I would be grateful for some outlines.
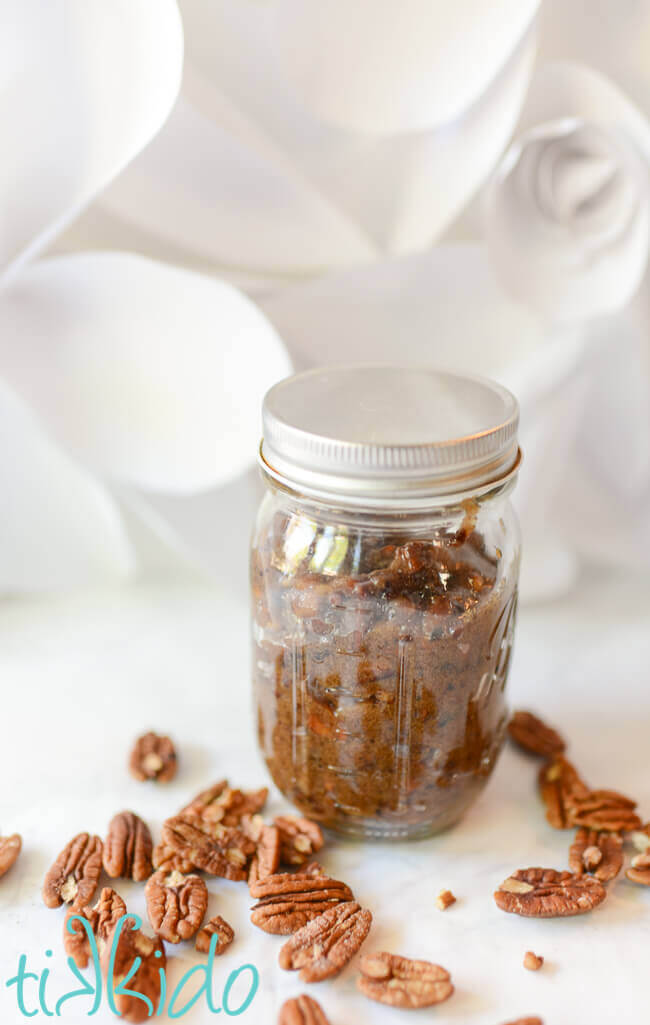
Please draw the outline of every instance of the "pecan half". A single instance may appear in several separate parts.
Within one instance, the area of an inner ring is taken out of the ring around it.
[[[638,854],[632,858],[631,866],[626,872],[626,877],[631,881],[638,884],[650,886],[650,846],[646,851]]]
[[[67,913],[64,925],[64,948],[67,955],[73,958],[79,968],[86,968],[91,955],[90,946],[86,930],[78,920],[70,922],[73,915],[80,914],[87,919],[101,949],[101,944],[105,942],[122,916],[126,914],[126,904],[117,892],[108,886],[101,890],[99,901],[92,908],[86,907],[80,910],[74,907]]]
[[[635,801],[615,791],[604,789],[590,791],[585,795],[575,794],[571,800],[568,808],[570,825],[583,826],[593,830],[603,830],[615,832],[623,832],[634,831],[640,827],[641,820],[634,810],[637,806]]]
[[[324,839],[321,829],[315,822],[303,817],[287,815],[285,816],[277,816],[274,820],[274,825],[278,828],[280,835],[280,859],[283,864],[299,866],[308,861],[314,853],[318,852],[324,846]]]
[[[282,947],[279,954],[279,966],[286,970],[300,970],[300,979],[307,983],[320,981],[339,974],[359,949],[368,935],[372,921],[372,914],[354,901],[334,905],[294,934]]]
[[[137,739],[130,755],[129,766],[131,774],[139,781],[153,780],[163,783],[169,782],[175,777],[177,769],[177,757],[174,745],[168,736],[159,735],[153,732],[148,732]]]
[[[14,834],[8,837],[0,837],[0,877],[6,874],[16,861],[20,853],[22,846],[22,837],[18,834]]]
[[[114,816],[109,825],[108,832],[103,849],[103,863],[106,873],[113,878],[121,877],[144,882],[153,872],[152,859],[152,838],[149,828],[141,818],[131,811],[124,811]]]
[[[256,791],[248,792],[230,788],[227,780],[222,780],[196,795],[180,812],[179,816],[200,817],[205,823],[218,823],[230,827],[239,827],[243,817],[256,815],[264,808],[268,795],[268,787]]]
[[[159,870],[149,878],[145,887],[145,895],[149,920],[156,933],[169,942],[174,944],[189,939],[197,933],[201,926],[207,909],[208,893],[204,880],[198,875],[183,875],[177,872],[166,874],[164,870]]]
[[[368,998],[394,1007],[415,1009],[432,1006],[448,999],[454,991],[448,971],[440,966],[426,961],[414,960],[383,952],[369,956],[362,956],[360,964],[361,974],[357,981],[357,987]]]
[[[282,1005],[278,1020],[278,1025],[331,1025],[319,1004],[308,995],[301,995],[296,998],[289,999]]]
[[[115,1004],[118,1015],[135,1025],[146,1020],[152,1014],[156,1014],[161,994],[161,984],[159,970],[166,967],[166,959],[164,946],[160,937],[150,938],[140,931],[132,928],[129,919],[122,925],[116,949],[113,970],[113,989],[117,989],[131,971],[136,959],[141,959],[136,973],[130,977],[125,994],[114,994]],[[107,977],[113,942],[113,933],[109,933],[101,957],[101,964],[104,976]],[[150,1002],[149,1006],[141,997],[146,997]],[[136,992],[140,997],[132,995],[132,990]]]
[[[590,875],[575,875],[570,872],[539,868],[530,868],[514,872],[494,894],[495,901],[502,910],[524,916],[543,918],[572,916],[589,912],[604,900],[607,892],[601,882]]]
[[[44,881],[42,893],[45,904],[51,908],[59,907],[63,903],[75,903],[79,906],[87,905],[93,897],[98,884],[102,866],[102,842],[100,838],[86,833],[80,833],[67,844],[47,873]]]
[[[198,951],[205,953],[209,952],[212,936],[216,934],[218,939],[215,949],[215,955],[220,956],[230,945],[234,939],[234,929],[220,916],[215,916],[206,923],[197,935],[195,946]]]
[[[566,745],[559,733],[536,716],[528,711],[518,710],[513,715],[508,725],[508,733],[512,740],[526,752],[547,757],[564,752]]]
[[[546,817],[551,826],[557,829],[566,829],[572,824],[571,810],[577,798],[587,796],[590,790],[580,777],[574,766],[563,756],[559,755],[542,767],[539,776],[539,784],[541,796],[546,808]]]
[[[162,842],[173,853],[188,862],[210,874],[224,877],[236,881],[243,881],[247,879],[250,863],[256,849],[255,843],[239,830],[218,825],[210,827],[198,820],[192,821],[180,816],[165,821],[162,830]]]
[[[256,844],[256,851],[249,872],[249,886],[251,879],[262,879],[277,872],[280,862],[280,833],[277,827],[266,825],[260,815],[247,816],[242,816],[241,827],[242,831]]]
[[[619,834],[592,830],[582,827],[577,832],[574,841],[569,850],[569,868],[575,875],[581,875],[585,872],[593,873],[600,881],[605,882],[609,881],[618,875],[623,865],[623,841]]]
[[[353,901],[353,895],[348,886],[327,876],[302,875],[297,873],[273,875],[258,881],[254,892],[260,902],[252,909],[251,922],[268,933],[279,935],[293,934],[335,904]]]

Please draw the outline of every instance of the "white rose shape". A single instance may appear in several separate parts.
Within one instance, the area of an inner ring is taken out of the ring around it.
[[[620,130],[605,127],[576,118],[564,118],[533,127],[510,147],[486,193],[486,237],[497,271],[505,287],[519,300],[536,309],[547,321],[574,321],[612,312],[624,306],[639,285],[647,260],[649,236],[648,174],[646,166],[633,142]]]

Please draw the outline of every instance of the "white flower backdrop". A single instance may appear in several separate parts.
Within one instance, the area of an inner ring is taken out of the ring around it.
[[[0,586],[4,592],[65,588],[127,578],[163,559],[178,558],[243,588],[246,536],[256,496],[253,470],[262,393],[292,368],[343,359],[424,362],[485,373],[512,387],[521,399],[524,461],[517,499],[525,530],[524,595],[533,599],[569,589],[583,560],[650,569],[650,286],[648,280],[650,123],[650,0],[544,0],[457,0],[332,0],[325,5],[296,0],[180,0],[0,0],[0,118],[4,139],[0,186],[0,469]]]

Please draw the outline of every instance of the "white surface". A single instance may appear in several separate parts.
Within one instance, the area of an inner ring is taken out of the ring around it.
[[[2,833],[21,831],[26,846],[19,862],[0,883],[0,1019],[4,1024],[24,1021],[5,982],[15,972],[19,953],[27,953],[30,969],[50,967],[49,1002],[74,986],[60,949],[64,912],[45,909],[39,896],[43,873],[65,842],[81,828],[103,833],[113,812],[132,806],[158,831],[162,821],[199,787],[226,774],[239,785],[257,785],[266,777],[255,750],[250,712],[246,608],[231,598],[189,582],[62,598],[3,603],[0,618]],[[373,912],[376,920],[365,950],[385,948],[441,962],[451,971],[457,991],[447,1005],[407,1016],[409,1021],[496,1025],[526,1014],[540,1014],[547,1025],[601,1025],[644,1020],[639,1011],[647,1005],[647,952],[650,939],[650,892],[618,879],[603,907],[581,919],[534,922],[503,914],[493,903],[491,892],[513,868],[536,864],[564,868],[572,832],[556,832],[547,826],[535,790],[535,764],[508,748],[487,791],[459,828],[443,836],[411,845],[369,846],[332,842],[321,859]],[[525,609],[521,615],[510,687],[512,702],[537,708],[571,737],[571,753],[589,782],[632,792],[650,818],[650,780],[645,762],[649,724],[650,602],[645,581],[599,575],[584,580],[580,594],[551,606]],[[209,878],[210,914],[220,913],[233,924],[238,938],[216,969],[218,996],[230,970],[250,961],[261,971],[260,991],[240,1020],[255,1025],[273,1025],[282,999],[305,990],[294,975],[280,971],[275,960],[282,940],[262,933],[248,922],[249,897],[246,886]],[[127,775],[126,758],[132,737],[148,727],[172,732],[182,757],[178,779],[167,788],[138,784]],[[406,1019],[400,1012],[372,1004],[356,993],[354,963],[336,980],[309,988],[335,1025],[389,1025]],[[171,985],[195,960],[191,945],[180,945],[173,953],[169,975]],[[63,1023],[84,1023],[89,1003],[81,999],[64,1007]],[[529,948],[547,958],[540,973],[527,973],[520,962]],[[119,885],[132,910],[143,912],[142,886]],[[444,914],[435,909],[435,894],[448,886],[459,902]],[[213,1018],[201,1004],[183,1020],[206,1023]],[[115,1020],[105,1006],[93,1019],[99,1023]],[[275,794],[268,811],[283,807]]]

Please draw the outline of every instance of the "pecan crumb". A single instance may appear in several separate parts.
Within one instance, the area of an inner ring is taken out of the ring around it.
[[[443,890],[438,895],[436,899],[436,904],[439,909],[443,911],[456,902],[456,898],[450,890]]]
[[[523,961],[523,965],[527,970],[536,971],[542,967],[544,963],[544,957],[536,955],[533,951],[526,951]]]
[[[129,761],[130,773],[139,781],[153,780],[163,783],[169,782],[175,777],[177,769],[177,757],[175,748],[170,738],[152,732],[148,732],[137,739],[132,750]]]

